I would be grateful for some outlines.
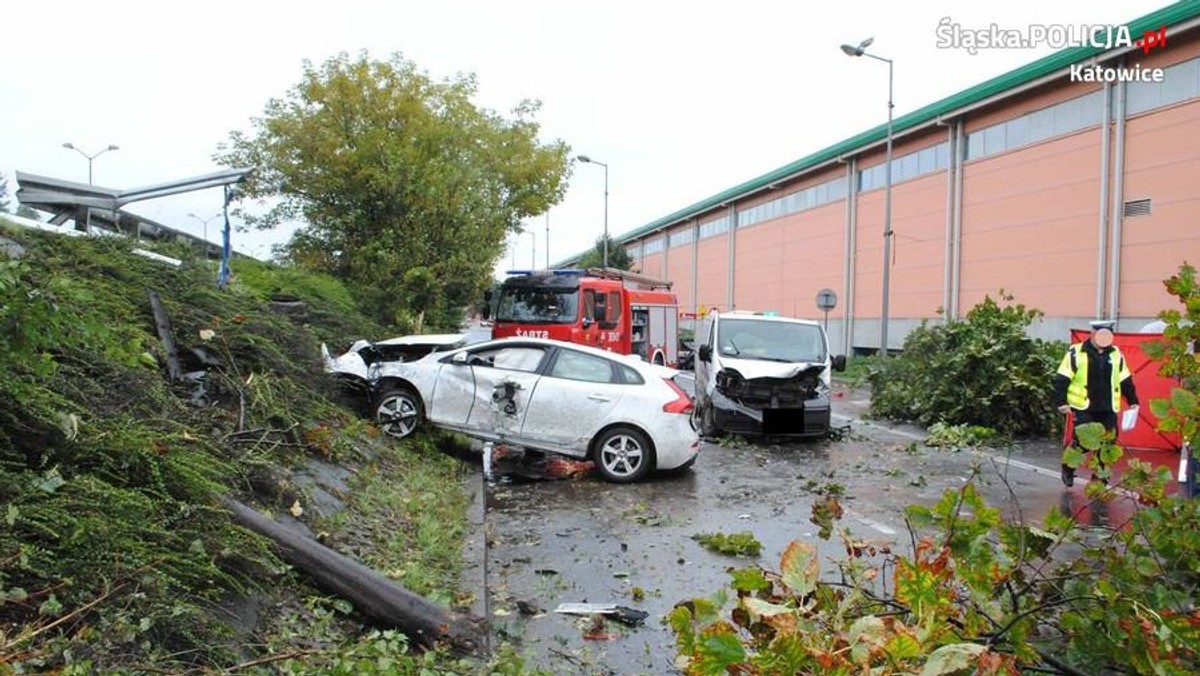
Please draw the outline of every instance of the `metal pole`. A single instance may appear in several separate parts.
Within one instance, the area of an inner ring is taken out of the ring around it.
[[[549,212],[546,213],[546,224],[545,229],[546,233],[545,240],[545,246],[546,268],[548,271],[550,267],[549,236],[550,224]]]
[[[604,168],[604,234],[603,257],[603,267],[608,269],[608,178],[608,166],[606,163],[602,165]]]
[[[88,165],[88,171],[89,185],[93,185],[93,161],[94,157],[84,155],[87,157]]]
[[[536,232],[531,229],[531,264],[530,269],[532,270],[536,269]]]
[[[888,355],[889,292],[891,253],[892,221],[892,183],[893,123],[893,62],[889,59],[880,59],[886,61],[889,69],[888,92],[888,109],[885,176],[885,186],[884,243],[882,288],[880,354],[884,356]]]

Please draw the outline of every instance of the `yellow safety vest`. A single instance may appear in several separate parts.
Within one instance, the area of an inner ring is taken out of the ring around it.
[[[1072,344],[1056,372],[1070,379],[1067,395],[1067,404],[1072,408],[1078,410],[1086,410],[1089,406],[1088,390],[1087,385],[1089,356],[1082,343]],[[1111,369],[1111,397],[1113,412],[1119,411],[1121,392],[1121,381],[1131,376],[1122,353],[1114,346],[1109,354]]]

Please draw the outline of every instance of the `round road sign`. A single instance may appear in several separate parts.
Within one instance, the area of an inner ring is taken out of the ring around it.
[[[826,288],[819,291],[816,296],[816,302],[818,309],[828,312],[836,307],[837,303],[837,295],[832,289]]]

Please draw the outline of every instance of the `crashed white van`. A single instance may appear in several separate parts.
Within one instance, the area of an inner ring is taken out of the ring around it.
[[[844,370],[845,355],[830,356],[826,332],[818,322],[749,312],[711,312],[697,329],[696,388],[696,416],[700,433],[710,436],[719,432],[772,436],[824,436],[830,429],[830,379],[832,369]]]

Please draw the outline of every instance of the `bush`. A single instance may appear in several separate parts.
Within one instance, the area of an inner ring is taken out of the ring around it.
[[[1052,404],[1051,376],[1066,347],[1065,343],[1029,338],[1024,330],[1043,313],[1020,305],[1001,306],[989,296],[968,312],[964,320],[935,325],[924,323],[907,336],[901,356],[871,361],[866,379],[873,391],[870,412],[873,417],[912,421],[928,427],[934,423],[986,426],[1006,435],[1043,435],[1052,432],[1060,422]]]

